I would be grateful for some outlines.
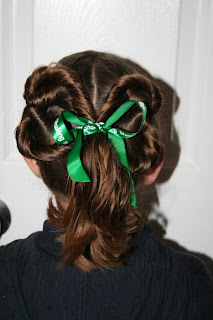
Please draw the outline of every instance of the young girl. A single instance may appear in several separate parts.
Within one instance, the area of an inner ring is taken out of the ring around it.
[[[152,81],[138,72],[130,62],[113,55],[91,51],[87,51],[66,57],[56,64],[37,68],[26,81],[24,96],[26,104],[21,121],[16,130],[17,147],[32,171],[43,180],[52,193],[48,209],[48,219],[44,224],[44,229],[23,240],[19,240],[0,248],[0,318],[6,320],[69,320],[101,320],[159,319],[178,320],[213,319],[213,292],[211,279],[203,263],[191,255],[176,252],[159,241],[153,239],[150,228],[144,222],[143,215],[137,209],[137,199],[134,191],[140,183],[145,186],[154,182],[163,164],[164,147],[160,139],[156,114],[161,107],[162,98],[158,88]]]

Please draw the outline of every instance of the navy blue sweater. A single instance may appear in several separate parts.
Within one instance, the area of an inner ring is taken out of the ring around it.
[[[203,262],[192,255],[176,252],[161,242],[153,239],[150,228],[146,226],[143,232],[139,232],[134,235],[134,248],[125,256],[126,266],[116,269],[94,270],[90,272],[84,272],[72,266],[66,266],[58,269],[58,253],[61,249],[61,245],[56,240],[56,233],[50,223],[46,220],[43,232],[37,232],[23,240],[18,240],[6,246],[0,247],[0,320],[117,320],[159,320],[209,320],[213,319],[213,287],[212,280]]]

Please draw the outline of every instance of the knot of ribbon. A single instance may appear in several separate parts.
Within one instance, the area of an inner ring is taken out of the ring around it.
[[[143,101],[137,100],[129,100],[124,103],[109,117],[105,123],[101,122],[95,123],[88,119],[80,117],[69,111],[63,111],[55,121],[51,129],[53,137],[57,145],[65,145],[74,141],[74,144],[68,156],[67,163],[67,169],[71,180],[82,182],[91,182],[91,181],[84,168],[81,161],[81,152],[83,136],[89,135],[100,132],[106,134],[111,141],[118,154],[120,162],[127,170],[129,172],[132,183],[132,191],[131,204],[137,208],[136,196],[134,189],[134,184],[131,177],[125,146],[124,138],[130,138],[136,135],[140,131],[146,120],[147,109]],[[137,132],[130,132],[123,129],[111,127],[112,125],[126,113],[135,103],[139,106],[143,114],[143,116],[140,127]],[[79,125],[71,130],[67,129],[65,122],[68,122]]]

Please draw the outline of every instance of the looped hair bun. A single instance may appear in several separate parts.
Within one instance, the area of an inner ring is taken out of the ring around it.
[[[61,155],[63,155],[69,147],[59,148],[54,141],[51,132],[51,126],[55,120],[63,110],[67,110],[75,112],[81,116],[90,118],[94,117],[91,104],[84,96],[78,76],[76,72],[60,64],[52,64],[49,66],[44,66],[36,68],[26,81],[24,95],[26,102],[26,106],[24,110],[22,119],[16,130],[16,135],[18,148],[21,154],[27,157],[45,161],[50,161]],[[87,106],[87,108],[82,108],[82,106]]]
[[[123,76],[115,82],[111,89],[107,100],[103,107],[101,108],[99,121],[105,121],[120,105],[122,103],[128,100],[143,100],[147,107],[147,120],[143,128],[135,137],[125,140],[130,167],[132,174],[136,176],[146,174],[148,171],[156,166],[159,160],[162,147],[159,136],[155,115],[160,110],[162,103],[162,97],[158,88],[151,80],[144,76],[139,74],[134,74]],[[143,114],[137,104],[127,112],[115,125],[131,132],[135,132],[139,129]]]
[[[110,108],[121,105],[124,102],[128,100],[142,100],[146,105],[148,109],[148,114],[150,115],[158,112],[161,106],[162,102],[162,97],[158,88],[151,80],[144,76],[139,74],[134,74],[132,75],[124,75],[114,83],[112,88],[109,94],[107,101],[101,110],[103,112],[110,111],[114,111]]]

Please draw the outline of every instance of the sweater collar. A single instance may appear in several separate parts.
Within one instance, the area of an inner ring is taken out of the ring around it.
[[[50,220],[46,220],[43,225],[43,230],[40,235],[39,240],[39,246],[46,252],[54,256],[59,256],[59,254],[62,249],[62,245],[61,243],[57,241],[57,237],[61,234],[56,229],[49,221]],[[145,225],[143,231],[134,233],[133,236],[133,245],[132,249],[128,254],[128,255],[132,252],[139,251],[146,241],[148,239],[153,236],[152,235],[152,231],[149,225]]]

